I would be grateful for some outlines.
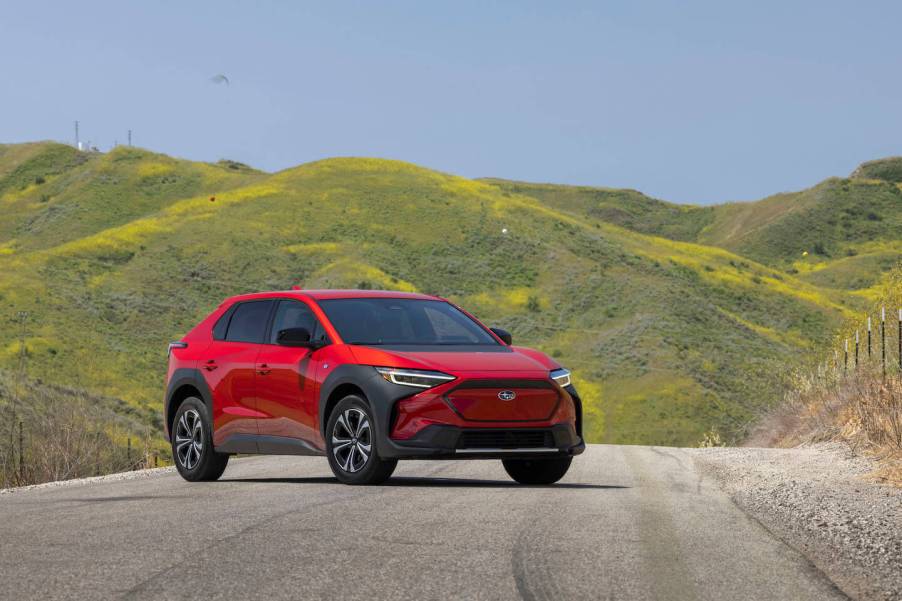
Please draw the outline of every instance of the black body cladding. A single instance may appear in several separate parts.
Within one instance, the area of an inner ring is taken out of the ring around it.
[[[189,386],[197,391],[186,396],[193,396],[198,393],[209,411],[209,415],[213,416],[213,398],[205,379],[197,369],[181,368],[174,371],[167,388],[164,406],[164,414],[165,434],[169,439],[171,428],[172,420],[178,408],[178,403],[183,399],[183,395],[177,394],[181,390],[186,390]]]

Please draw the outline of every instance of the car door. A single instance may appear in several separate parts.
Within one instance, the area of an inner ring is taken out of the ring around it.
[[[223,316],[229,322],[223,327],[219,322],[214,329],[214,339],[198,364],[206,380],[213,397],[214,446],[233,452],[256,452],[257,421],[258,415],[256,397],[256,361],[265,337],[268,321],[274,304],[274,300],[254,300],[239,302]]]
[[[316,373],[320,365],[321,349],[313,350],[306,348],[281,346],[276,343],[279,331],[290,328],[307,328],[313,339],[323,340],[326,335],[309,306],[301,300],[283,299],[278,301],[268,339],[257,358],[257,409],[260,415],[258,425],[261,436],[279,438],[267,440],[267,444],[285,447],[281,450],[274,448],[269,452],[285,452],[302,453],[306,447],[315,447],[318,439],[316,426],[318,413]]]

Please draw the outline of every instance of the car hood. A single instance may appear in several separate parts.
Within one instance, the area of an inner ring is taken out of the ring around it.
[[[354,346],[354,354],[361,363],[415,369],[425,369],[449,372],[535,372],[539,374],[546,374],[554,367],[546,357],[536,351],[511,347],[460,347],[450,351],[445,347],[412,347],[408,346],[386,347],[368,347]]]

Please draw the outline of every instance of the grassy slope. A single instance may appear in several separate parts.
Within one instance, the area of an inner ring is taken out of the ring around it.
[[[881,180],[896,183],[902,183],[902,157],[890,157],[866,162],[860,165],[851,175],[852,178]]]
[[[796,193],[782,194],[754,203],[737,203],[719,207],[713,223],[702,232],[699,238],[701,242],[720,246],[769,264],[791,271],[798,271],[806,281],[834,288],[863,289],[874,285],[883,273],[902,257],[902,186],[888,181],[853,178],[846,179],[832,178],[812,188]]]
[[[617,225],[643,233],[684,241],[694,241],[704,227],[710,224],[714,217],[714,208],[674,204],[655,199],[633,190],[529,183],[497,179],[481,180],[501,188],[504,192],[532,196],[557,210]]]
[[[585,219],[614,223],[639,232],[720,247],[767,265],[789,272],[810,283],[827,288],[861,291],[862,296],[873,297],[879,277],[902,258],[902,159],[886,159],[862,164],[849,179],[831,178],[814,187],[798,192],[779,194],[760,201],[701,207],[669,204],[630,190],[525,183],[500,180],[485,180],[504,191],[530,195],[557,209]]]
[[[401,162],[367,159],[335,159],[308,164],[272,175],[176,160],[125,147],[104,155],[70,155],[55,145],[44,149],[60,155],[53,178],[35,186],[33,171],[9,184],[0,174],[0,206],[12,217],[0,229],[0,314],[10,321],[0,321],[0,366],[13,366],[17,349],[12,317],[18,309],[30,309],[29,373],[125,399],[142,408],[159,406],[167,341],[178,337],[228,295],[254,290],[285,288],[299,281],[310,287],[372,287],[422,290],[452,297],[490,323],[512,329],[518,343],[540,347],[574,369],[587,404],[589,438],[594,441],[694,444],[711,428],[727,439],[741,436],[748,421],[779,394],[773,374],[834,327],[846,312],[847,293],[825,290],[722,249],[648,235],[598,219],[579,218],[572,208],[552,205],[540,195],[443,174]],[[688,239],[707,222],[706,210],[689,211],[699,224],[679,227]],[[46,202],[39,196],[52,185],[60,185]],[[49,204],[64,217],[46,219]],[[661,217],[661,229],[679,221]],[[664,213],[684,211],[668,204]]]

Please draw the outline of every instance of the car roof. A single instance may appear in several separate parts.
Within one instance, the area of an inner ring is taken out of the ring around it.
[[[241,299],[246,300],[268,298],[275,296],[283,297],[302,296],[318,300],[360,298],[391,298],[425,300],[445,300],[436,296],[410,292],[381,290],[328,289],[316,289],[310,290],[299,289],[295,290],[262,292],[233,296],[229,300]]]
[[[426,300],[443,300],[438,297],[419,293],[398,291],[380,290],[355,290],[333,289],[320,289],[318,290],[301,290],[295,291],[312,298],[318,300],[348,298],[400,298]]]

